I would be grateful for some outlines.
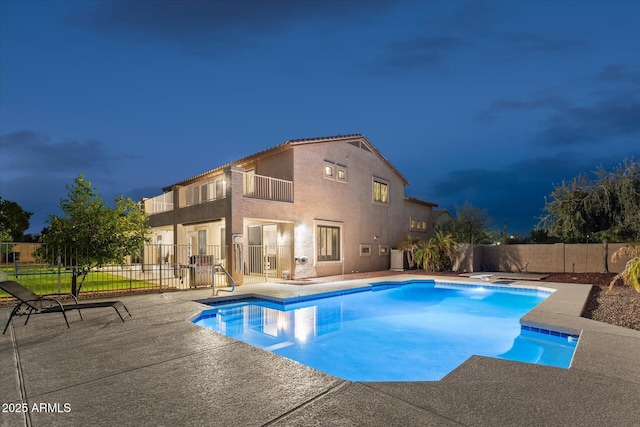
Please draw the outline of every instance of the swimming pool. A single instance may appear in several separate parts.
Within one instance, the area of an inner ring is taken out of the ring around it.
[[[294,299],[285,303],[259,299],[247,299],[216,305],[191,320],[196,324],[291,359],[341,378],[353,381],[412,381],[439,380],[473,355],[493,357],[565,368],[569,367],[577,342],[577,337],[552,331],[543,331],[520,326],[519,319],[551,294],[534,289],[523,289],[475,284],[444,283],[431,280],[378,283],[371,287]]]

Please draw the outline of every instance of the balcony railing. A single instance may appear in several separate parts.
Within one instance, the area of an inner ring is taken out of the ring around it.
[[[245,174],[244,189],[243,195],[246,197],[285,202],[293,202],[293,182],[287,180],[252,174]]]
[[[144,200],[144,208],[146,212],[150,215],[168,211],[173,210],[173,193],[174,192],[170,191],[155,197]]]

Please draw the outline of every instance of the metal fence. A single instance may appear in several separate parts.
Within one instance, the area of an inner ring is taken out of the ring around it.
[[[267,282],[273,280],[279,280],[291,278],[292,272],[292,249],[291,245],[248,245],[246,249],[248,250],[244,267],[244,283],[254,283]]]
[[[98,297],[116,293],[156,292],[203,287],[221,287],[230,286],[224,272],[214,267],[214,263],[225,266],[227,246],[211,245],[200,247],[194,247],[187,245],[171,245],[149,244],[142,247],[139,254],[126,257],[126,262],[121,265],[108,265],[93,269],[86,274],[78,277],[79,297]],[[72,276],[79,272],[75,262],[78,254],[71,250],[53,248],[37,243],[10,243],[2,242],[0,246],[0,271],[7,280],[17,281],[39,295],[71,292]],[[8,300],[5,294],[0,294],[0,300]],[[44,259],[54,259],[54,262],[45,262]]]

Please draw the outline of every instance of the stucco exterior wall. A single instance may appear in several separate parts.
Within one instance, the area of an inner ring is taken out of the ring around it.
[[[390,268],[390,249],[405,239],[410,233],[424,239],[430,237],[432,230],[432,205],[406,200],[404,192],[405,180],[393,167],[376,152],[374,146],[364,150],[359,144],[369,144],[364,137],[313,140],[308,143],[302,140],[257,154],[242,161],[242,166],[229,166],[224,169],[226,184],[226,198],[187,206],[185,193],[179,185],[174,186],[174,211],[153,215],[149,222],[152,227],[172,227],[176,230],[174,242],[183,243],[184,226],[224,220],[226,243],[232,250],[240,249],[233,246],[233,235],[247,235],[247,221],[257,225],[284,224],[277,229],[282,231],[282,242],[293,243],[292,264],[293,276],[299,278],[365,271],[384,270]],[[245,197],[243,179],[245,168],[255,168],[255,174],[293,181],[293,203]],[[318,224],[340,226],[340,261],[318,261],[316,235]],[[374,177],[388,185],[389,203],[380,203],[373,200]],[[426,220],[429,226],[426,230],[410,230],[410,217]],[[335,175],[330,179],[325,176],[325,164],[334,165]],[[346,180],[337,179],[338,167],[347,171]],[[307,257],[308,263],[294,263],[296,258]],[[241,270],[231,272],[239,283]],[[231,263],[236,260],[231,254],[227,259]],[[235,266],[230,263],[229,268],[235,270]]]
[[[388,164],[375,153],[355,146],[343,140],[325,143],[294,146],[294,214],[297,226],[310,232],[300,241],[296,240],[296,253],[309,257],[312,265],[298,270],[300,274],[315,275],[319,276],[364,271],[384,270],[390,267],[390,248],[395,246],[409,234],[409,212],[429,220],[431,208],[423,205],[412,205],[406,202],[404,196],[404,180]],[[332,223],[341,227],[341,246],[343,262],[319,262],[317,258],[314,235],[318,223]],[[388,184],[389,204],[376,203],[373,199],[373,186],[374,176]],[[325,161],[347,169],[347,182],[326,178],[324,171]],[[370,250],[368,255],[363,255],[360,250],[363,246]]]
[[[293,181],[293,154],[292,150],[284,150],[271,155],[259,158],[254,164],[256,170],[256,174],[292,181]]]

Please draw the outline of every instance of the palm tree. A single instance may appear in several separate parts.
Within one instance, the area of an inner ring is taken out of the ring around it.
[[[446,270],[451,268],[456,254],[457,243],[451,234],[440,231],[436,231],[435,235],[433,239],[437,248],[439,254],[439,258],[441,263],[440,268],[442,270]]]
[[[443,271],[451,268],[456,251],[457,244],[452,235],[441,231],[436,231],[434,237],[425,242],[425,241],[419,243],[418,248],[415,253],[415,261],[423,267],[427,271]]]
[[[408,235],[406,240],[402,242],[398,245],[398,249],[403,251],[407,257],[409,268],[412,269],[415,264],[415,252],[419,247],[420,240],[419,238]]]
[[[617,250],[612,256],[612,260],[615,262],[624,258],[629,258],[623,271],[617,274],[610,283],[609,287],[606,293],[608,295],[615,283],[620,279],[622,279],[624,284],[628,286],[633,286],[636,291],[640,293],[640,245],[631,245],[629,246],[625,246]]]
[[[422,266],[425,271],[437,271],[437,267],[439,264],[439,255],[434,239],[430,239],[427,241],[422,241],[418,243],[418,248],[415,252],[415,260],[417,264]]]

